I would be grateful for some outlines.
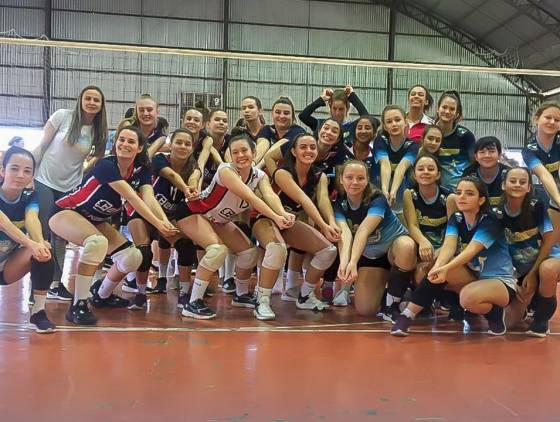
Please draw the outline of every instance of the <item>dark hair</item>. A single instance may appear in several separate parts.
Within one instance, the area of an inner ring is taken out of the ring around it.
[[[331,145],[331,149],[340,145],[342,145],[343,141],[344,131],[341,123],[337,121],[331,117],[330,117],[321,122],[317,129],[317,138],[325,123],[330,122],[335,123],[339,128],[339,133],[336,144]]]
[[[360,166],[364,168],[368,177],[369,175],[369,169],[364,161],[352,159],[346,161],[340,166],[337,168],[336,181],[336,187],[338,194],[345,198],[346,196],[346,192],[342,185],[342,179],[345,169],[350,165],[356,165]],[[380,190],[375,187],[369,180],[363,193],[362,204],[369,204],[371,200],[380,194],[382,194]]]
[[[344,103],[348,113],[348,111],[350,107],[350,103],[349,102],[348,97],[343,89],[338,89],[334,90],[332,95],[330,98],[328,106],[331,107],[333,102],[336,101],[341,101]]]
[[[442,140],[441,139],[440,145],[440,149],[439,147],[436,153],[438,157],[439,156],[439,152],[441,148],[441,142],[443,142],[443,136],[444,138],[443,132],[439,126],[432,124],[425,126],[422,134],[422,138],[421,142],[422,150],[423,152],[425,150],[424,143],[426,137],[430,130],[436,130],[440,132]]]
[[[284,104],[290,106],[292,114],[292,124],[294,124],[296,119],[295,112],[295,108],[290,98],[285,96],[280,96],[272,105],[272,110],[274,110],[274,107],[278,104]]]
[[[131,118],[133,117],[135,108],[133,107],[131,107],[127,109],[124,115],[124,118],[127,119]]]
[[[307,132],[302,132],[295,136],[291,143],[290,150],[284,158],[284,162],[282,168],[289,172],[297,183],[298,178],[296,168],[296,159],[293,153],[292,154],[292,149],[295,150],[298,144],[303,137],[311,137],[317,144],[317,141],[313,135]],[[320,177],[320,173],[314,165],[312,165],[309,170],[307,176],[308,180],[313,184],[317,183]]]
[[[464,170],[463,174],[467,175],[468,174],[472,173],[477,170],[480,166],[476,159],[474,155],[479,151],[490,146],[495,146],[500,156],[502,152],[502,148],[500,140],[494,136],[485,136],[487,137],[482,137],[477,140],[475,144],[474,151],[473,160],[469,166]],[[499,162],[499,156],[498,158],[498,164]]]
[[[225,110],[218,108],[214,109],[212,109],[209,113],[208,117],[208,121],[210,121],[214,114],[219,113],[217,112],[222,112],[226,114],[227,117],[227,112]]]
[[[202,114],[202,124],[206,123],[209,119],[210,114],[210,110],[209,109],[202,100],[198,100],[200,101],[195,102],[194,107],[189,108],[188,112],[191,109],[198,111]]]
[[[512,170],[522,170],[527,173],[528,178],[528,182],[530,189],[523,199],[521,207],[521,212],[519,216],[522,224],[524,227],[534,219],[531,207],[531,203],[534,199],[532,178],[531,171],[527,167],[515,166],[507,169],[504,174],[502,184],[503,182],[504,186],[508,176]],[[504,189],[501,196],[500,203],[502,206],[506,204],[507,200],[507,195]]]
[[[12,146],[6,150],[3,156],[2,163],[3,168],[6,169],[7,165],[8,165],[10,160],[13,155],[24,155],[30,158],[31,158],[33,165],[33,170],[35,170],[36,164],[35,158],[31,152],[23,148],[13,145],[15,146]]]
[[[385,106],[383,110],[381,115],[381,119],[380,134],[386,137],[387,138],[389,138],[389,133],[385,130],[383,125],[384,125],[385,114],[390,111],[395,110],[399,111],[404,119],[406,115],[403,109],[398,105],[396,105],[392,104],[394,105],[389,105]]]
[[[228,146],[231,153],[231,147],[234,142],[243,141],[248,145],[254,154],[256,147],[255,143],[249,135],[246,130],[240,127],[236,127],[232,132],[232,136],[229,141]]]
[[[8,144],[10,147],[15,145],[15,144],[20,142],[23,141],[23,138],[19,136],[14,136],[9,140]]]
[[[455,124],[464,119],[463,113],[463,109],[461,100],[459,92],[455,90],[447,90],[442,93],[438,101],[438,110],[445,98],[449,98],[455,101],[457,105],[456,116],[453,122]],[[436,118],[436,123],[439,119],[439,114]]]
[[[187,160],[186,165],[180,170],[179,174],[185,183],[187,183],[189,178],[194,170],[198,168],[196,160],[192,152]],[[187,134],[191,138],[191,142],[194,150],[196,139],[195,141],[193,133],[189,130],[185,128],[180,128],[171,133],[170,140],[170,144],[172,144],[177,134]]]
[[[373,138],[371,139],[375,139],[376,133],[380,126],[380,120],[375,117],[372,115],[367,114],[361,116],[353,122],[350,131],[351,137],[354,141],[356,138],[356,131],[359,121],[364,119],[369,121],[373,128]]]
[[[116,155],[116,146],[118,138],[121,132],[125,130],[129,130],[133,132],[137,135],[138,143],[142,148],[136,156],[134,160],[135,164],[150,168],[150,161],[147,152],[147,143],[142,131],[139,127],[135,126],[125,126],[119,129],[115,134],[114,141],[111,151],[111,155]]]
[[[429,158],[433,160],[436,164],[437,169],[441,176],[442,171],[442,167],[441,164],[438,159],[435,155],[426,151],[422,151],[417,157],[412,166],[412,173],[415,174],[415,170],[418,163],[422,158]],[[440,176],[440,180],[436,180],[436,184],[440,185],[441,178]],[[418,184],[415,178],[413,178],[414,183]]]
[[[256,105],[259,110],[262,110],[262,104],[261,100],[258,97],[250,95],[249,96],[245,96],[242,100],[243,101],[247,99],[250,99],[254,101]]]
[[[65,139],[69,144],[73,145],[77,143],[81,134],[83,113],[82,106],[82,98],[85,92],[89,90],[96,90],[101,96],[101,109],[95,116],[92,123],[92,156],[101,157],[105,152],[106,145],[108,134],[108,129],[106,111],[105,97],[101,89],[96,86],[90,85],[82,89],[78,97],[76,105],[73,111],[71,121],[68,132]]]
[[[484,212],[488,210],[490,206],[489,203],[489,196],[486,184],[478,177],[470,176],[466,176],[461,178],[457,184],[457,186],[462,182],[469,182],[473,183],[478,191],[479,196],[485,198],[485,202],[480,206],[480,211]]]
[[[428,89],[423,85],[421,84],[415,84],[408,90],[407,95],[407,99],[410,95],[410,94],[414,88],[420,87],[421,88],[425,91],[427,103],[426,104],[423,108],[424,113],[430,109],[434,102],[434,100]]]

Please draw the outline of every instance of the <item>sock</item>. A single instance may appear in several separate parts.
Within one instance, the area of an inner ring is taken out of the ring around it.
[[[135,273],[133,272],[127,274],[126,279],[130,282],[134,281],[135,279]]]
[[[175,274],[175,267],[177,264],[175,259],[171,259],[167,267],[167,271],[165,275],[168,279],[172,278]]]
[[[387,288],[387,295],[386,302],[387,306],[391,306],[394,303],[399,303],[405,292],[407,287],[411,281],[412,271],[405,271],[393,265],[390,270],[389,276],[389,280]]]
[[[166,263],[160,262],[158,269],[158,272],[159,278],[166,278],[167,276],[168,263]]]
[[[236,255],[234,254],[228,254],[226,257],[224,265],[224,280],[234,277],[235,271],[236,259]]]
[[[194,282],[192,288],[191,296],[189,302],[192,303],[197,300],[203,298],[207,287],[208,287],[209,283],[208,281],[201,280],[195,277]]]
[[[273,287],[274,291],[275,290],[281,291],[283,289],[284,279],[284,275],[282,270],[280,270],[277,278]]]
[[[146,294],[146,292],[147,284],[143,284],[137,283],[137,285],[138,293],[142,294]]]
[[[220,279],[224,280],[224,266],[223,266],[221,267],[220,267],[218,271],[218,275]]]
[[[58,288],[58,287],[60,283],[60,281],[58,280],[53,280],[50,286],[50,289],[54,289]]]
[[[287,273],[286,286],[286,290],[290,289],[291,288],[297,287],[299,278],[302,274],[299,272],[294,270],[288,269]]]
[[[447,283],[440,283],[438,284],[430,282],[426,276],[420,282],[416,289],[412,292],[411,302],[415,304],[424,308],[429,308],[435,298],[441,296],[442,293]]]
[[[73,303],[74,305],[80,300],[87,300],[90,295],[90,291],[89,290],[92,278],[91,276],[87,276],[78,274],[76,274],[75,279],[75,286],[74,299]]]
[[[32,315],[42,310],[44,310],[45,306],[46,298],[46,294],[39,294],[34,292],[34,303],[32,307],[31,312]]]
[[[413,320],[416,316],[416,314],[409,309],[407,308],[406,307],[402,313],[402,315],[403,315]]]
[[[270,298],[272,294],[272,289],[268,289],[263,287],[258,286],[256,290],[257,290],[257,300],[264,296],[268,296]]]
[[[548,297],[544,297],[537,294],[538,296],[536,303],[534,318],[537,321],[547,321],[551,319],[555,312],[557,307],[557,300],[556,296]]]
[[[114,282],[107,277],[106,275],[98,291],[98,294],[100,298],[105,299],[109,297],[117,286],[119,282]]]
[[[334,285],[334,281],[323,281],[322,289],[333,289]]]
[[[190,286],[190,282],[186,281],[187,282],[182,281],[178,284],[180,284],[180,293],[183,294],[188,294],[188,293]]]
[[[235,279],[236,289],[236,294],[239,296],[250,293],[249,292],[249,279],[245,280],[241,280],[237,278]]]
[[[300,292],[301,292],[301,296],[304,297],[308,296],[310,293],[314,291],[316,286],[311,284],[306,281],[305,280],[302,284]]]

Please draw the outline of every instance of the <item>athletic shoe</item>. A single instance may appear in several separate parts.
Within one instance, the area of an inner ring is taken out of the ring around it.
[[[179,280],[178,275],[175,275],[165,280],[167,280],[166,290],[178,290],[179,288]]]
[[[157,280],[156,286],[152,288],[147,288],[146,291],[147,294],[162,294],[166,293],[167,278],[165,277],[159,277]]]
[[[326,286],[324,283],[321,289],[321,297],[322,301],[329,304],[332,303],[334,295],[334,291],[332,286]]]
[[[123,282],[121,287],[123,292],[132,293],[138,293],[137,283],[135,278],[131,279],[133,280],[128,280],[126,277]]]
[[[233,276],[229,278],[224,280],[224,281],[221,287],[222,291],[228,294],[233,294],[236,290],[236,286]]]
[[[301,309],[322,311],[329,308],[329,306],[320,300],[315,296],[314,291],[305,297],[299,294],[296,303],[297,308]]]
[[[213,297],[215,293],[215,291],[209,286],[205,289],[204,298],[211,297]]]
[[[488,334],[499,336],[506,334],[505,313],[503,308],[499,308],[500,312],[498,318],[491,320],[487,318],[488,324]]]
[[[50,288],[47,293],[47,299],[54,299],[64,301],[70,301],[73,299],[73,295],[68,291],[62,282],[61,281],[59,285],[58,286],[54,288]]]
[[[193,302],[188,302],[181,312],[182,316],[189,317],[196,319],[212,319],[216,317],[215,312],[210,309],[206,304],[203,299],[198,299]]]
[[[401,314],[396,320],[392,327],[391,326],[390,334],[396,336],[407,336],[409,335],[408,330],[410,326],[412,323],[412,319],[406,316]]]
[[[182,309],[184,308],[189,301],[190,299],[190,293],[182,293],[182,291],[179,295],[177,306],[177,308]]]
[[[232,306],[237,307],[251,308],[255,308],[256,303],[255,299],[252,295],[248,294],[237,295],[237,293],[234,293],[231,303]]]
[[[345,290],[346,289],[342,289],[337,292],[332,301],[333,306],[343,307],[348,306],[351,302],[350,295],[349,291]]]
[[[530,325],[527,331],[525,332],[528,336],[537,337],[543,338],[547,336],[550,332],[549,328],[548,321],[540,321],[534,320]]]
[[[146,308],[147,303],[147,299],[146,295],[141,293],[137,293],[134,299],[128,308],[130,310],[142,310]]]
[[[465,319],[465,311],[462,307],[455,305],[450,305],[449,310],[448,319],[452,321],[461,322]]]
[[[297,287],[291,287],[286,290],[282,293],[281,298],[282,301],[291,302],[297,302],[299,294],[299,288]]]
[[[259,320],[263,321],[268,320],[275,320],[276,316],[272,309],[270,305],[270,296],[261,296],[253,312],[254,316]]]
[[[31,316],[29,320],[30,324],[34,325],[37,333],[51,333],[55,331],[56,327],[48,318],[45,310],[41,310]]]
[[[385,309],[382,315],[382,319],[388,322],[395,324],[396,322],[399,318],[401,314],[401,313],[398,302],[394,302],[390,307],[385,307]]]
[[[130,300],[122,298],[112,293],[108,298],[101,298],[96,290],[90,299],[90,303],[97,308],[122,308],[130,306]]]
[[[111,256],[106,256],[103,263],[102,270],[107,271],[112,267],[113,263]]]
[[[68,321],[78,325],[93,325],[97,323],[98,319],[93,313],[90,309],[88,305],[87,300],[83,299],[77,302],[76,305],[71,305],[65,316]]]
[[[102,284],[102,279],[98,279],[90,286],[89,290],[92,295],[97,293]]]

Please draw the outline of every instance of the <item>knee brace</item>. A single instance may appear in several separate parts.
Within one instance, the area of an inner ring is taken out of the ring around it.
[[[229,250],[225,245],[221,244],[211,244],[206,247],[204,256],[200,260],[199,264],[208,270],[214,272],[218,270],[224,264],[226,256]]]
[[[319,270],[325,270],[329,268],[332,264],[336,258],[337,254],[337,249],[334,245],[330,245],[316,252],[310,262],[313,267]]]
[[[48,261],[44,262],[40,262],[31,257],[30,277],[33,290],[48,290],[53,279],[54,267],[54,261],[52,258]]]
[[[262,267],[272,270],[277,270],[282,269],[284,265],[287,257],[287,246],[283,243],[275,242],[271,242],[267,244],[265,250],[265,254],[262,263]]]
[[[196,249],[193,243],[190,239],[180,238],[175,242],[174,247],[177,252],[177,262],[179,266],[191,266],[195,263],[196,259]]]
[[[441,295],[447,283],[438,283],[438,284],[430,282],[426,276],[421,281],[416,289],[412,292],[411,302],[424,308],[429,308],[435,298]]]
[[[240,252],[236,254],[237,258],[236,266],[242,269],[253,269],[257,263],[258,257],[258,250],[254,245],[248,249]]]
[[[153,258],[153,253],[150,245],[144,245],[146,244],[142,245],[138,245],[136,248],[140,251],[142,258],[141,262],[137,270],[137,271],[141,272],[145,272],[149,271]]]
[[[103,235],[99,234],[94,234],[84,239],[83,244],[83,249],[79,258],[79,262],[90,265],[98,266],[105,258],[107,254],[108,246],[108,241]]]
[[[111,257],[119,272],[123,273],[127,273],[137,271],[142,263],[143,259],[143,255],[141,251],[137,248],[131,245],[117,252],[113,253]],[[149,270],[149,264],[148,267]]]

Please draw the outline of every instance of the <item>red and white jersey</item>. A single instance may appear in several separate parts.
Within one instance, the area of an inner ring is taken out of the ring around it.
[[[210,184],[200,195],[199,199],[192,201],[187,201],[187,207],[194,213],[204,215],[209,221],[219,223],[226,223],[230,221],[237,215],[245,211],[250,208],[249,204],[227,189],[222,183],[220,177],[221,170],[225,168],[229,168],[237,173],[236,168],[230,163],[222,163],[218,168]],[[245,185],[254,192],[260,182],[266,175],[263,171],[255,167],[251,167],[251,172]]]

